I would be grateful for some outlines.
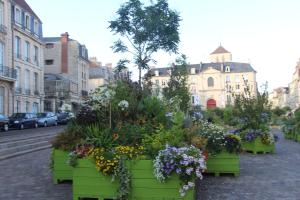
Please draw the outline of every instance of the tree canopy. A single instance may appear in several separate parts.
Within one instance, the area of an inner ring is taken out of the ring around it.
[[[174,10],[170,9],[167,0],[161,0],[151,1],[150,5],[146,6],[139,0],[128,0],[126,3],[122,4],[118,11],[116,12],[117,16],[115,20],[108,22],[110,23],[109,27],[113,33],[121,36],[118,40],[114,42],[112,48],[115,53],[127,53],[131,54],[132,58],[131,62],[137,66],[139,70],[139,83],[141,87],[141,72],[145,69],[149,69],[149,63],[152,62],[157,63],[153,60],[152,55],[159,50],[163,50],[170,53],[177,53],[178,49],[179,37],[179,23],[181,20],[179,14]],[[130,62],[128,59],[122,59],[118,64],[117,68],[121,69]]]

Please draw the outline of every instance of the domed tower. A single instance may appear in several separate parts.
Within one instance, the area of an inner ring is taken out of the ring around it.
[[[216,63],[231,62],[232,60],[232,54],[224,48],[224,47],[220,45],[217,49],[210,54],[210,58],[211,62]]]

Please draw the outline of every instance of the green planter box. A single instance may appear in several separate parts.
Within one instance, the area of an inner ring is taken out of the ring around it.
[[[254,141],[250,142],[242,142],[242,146],[243,150],[251,152],[254,154],[261,153],[274,153],[275,151],[275,144],[269,145],[263,144],[260,137],[257,137]]]
[[[299,142],[300,142],[300,133],[298,133],[296,137],[296,141]]]
[[[79,200],[79,198],[98,198],[99,200],[108,199],[117,199],[117,191],[119,187],[118,181],[112,182],[112,176],[105,176],[98,172],[95,165],[92,160],[86,159],[78,159],[77,165],[73,170],[73,200]]]
[[[207,161],[206,166],[207,164],[207,168],[206,172],[209,173],[214,173],[216,177],[217,176],[220,176],[218,175],[226,173],[234,174],[234,176],[239,176],[240,172],[240,159],[239,155],[235,153],[221,152],[220,154],[214,155],[209,155]]]
[[[63,151],[61,150],[53,149],[53,172],[53,180],[55,184],[59,183],[61,181],[72,180],[72,167],[67,164],[68,156],[68,152]]]
[[[128,165],[131,172],[132,178],[132,190],[130,195],[130,199],[135,200],[190,200],[195,199],[194,195],[194,191],[190,190],[183,199],[180,195],[179,191],[180,187],[180,182],[179,177],[175,174],[168,179],[167,179],[165,183],[161,183],[154,177],[153,172],[153,160],[139,160],[137,161],[130,161]]]

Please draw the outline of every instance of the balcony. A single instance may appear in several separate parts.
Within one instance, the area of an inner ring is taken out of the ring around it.
[[[5,66],[0,66],[0,79],[3,80],[3,79],[9,81],[15,81],[15,80],[17,76],[16,70],[12,68]]]
[[[88,91],[84,90],[82,90],[81,93],[83,97],[87,97],[88,95]]]
[[[6,35],[7,33],[7,27],[5,25],[1,24],[0,27],[0,33],[2,33]]]
[[[30,95],[31,94],[31,90],[29,89],[25,89],[25,95]]]

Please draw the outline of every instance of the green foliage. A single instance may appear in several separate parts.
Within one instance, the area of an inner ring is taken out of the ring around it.
[[[173,98],[176,97],[180,100],[179,102],[179,106],[180,110],[186,113],[189,109],[190,105],[190,95],[188,85],[188,66],[186,62],[186,56],[182,55],[182,57],[177,59],[176,61],[176,65],[172,66],[171,69],[171,74],[170,79],[166,88],[164,88],[163,93],[164,97],[171,102]]]
[[[71,123],[69,123],[67,129],[61,133],[56,136],[51,142],[53,148],[58,149],[69,152],[74,150],[77,144],[81,144],[85,138],[84,136],[82,127],[73,122]]]
[[[129,0],[122,5],[117,12],[117,18],[109,22],[109,27],[112,32],[121,36],[125,41],[120,39],[116,41],[112,47],[115,53],[127,53],[133,56],[133,63],[139,68],[139,84],[141,87],[141,70],[149,68],[149,62],[154,61],[152,58],[153,53],[155,53],[159,50],[164,50],[168,52],[177,52],[179,40],[179,25],[180,19],[179,14],[175,11],[170,9],[167,0],[163,0],[151,1],[151,5],[147,6],[143,5],[140,0]],[[124,66],[128,61],[120,63]]]
[[[87,127],[85,131],[86,141],[89,144],[93,145],[94,147],[111,148],[115,145],[115,140],[111,131],[109,130],[111,129],[104,129],[98,125],[91,125]]]
[[[116,178],[119,180],[120,186],[118,189],[118,199],[123,200],[129,199],[128,198],[130,192],[131,186],[131,175],[125,163],[125,159],[123,158],[122,157],[119,161],[117,168],[114,171],[114,178]]]
[[[270,105],[268,99],[268,94],[266,90],[266,89],[262,92],[257,91],[257,95],[255,96],[251,95],[251,93],[249,88],[246,84],[246,87],[245,92],[237,95],[235,95],[235,109],[237,113],[237,115],[240,119],[240,128],[244,130],[247,129],[254,129],[256,130],[265,129],[268,127],[271,117]]]

